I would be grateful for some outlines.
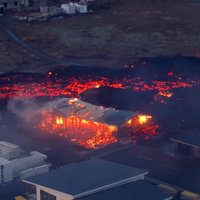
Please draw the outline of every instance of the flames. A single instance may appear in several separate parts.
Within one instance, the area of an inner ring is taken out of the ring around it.
[[[173,96],[173,93],[168,91],[160,91],[158,94],[161,96],[165,97],[170,98]]]
[[[136,119],[131,119],[127,121],[127,125],[130,126],[134,125],[135,127],[138,123],[140,125],[144,125],[149,122],[152,118],[152,116],[146,115],[137,115]]]
[[[39,126],[42,130],[48,133],[54,134],[66,138],[72,142],[86,148],[93,149],[105,146],[109,144],[115,143],[118,141],[117,134],[118,130],[119,132],[120,127],[104,123],[101,123],[80,118],[74,115],[67,117],[60,116],[52,112],[44,112],[42,118],[42,122]],[[158,127],[153,125],[149,123],[153,117],[146,115],[139,115],[127,121],[124,126],[123,131],[125,135],[127,131],[131,135],[130,140],[134,141],[138,138],[147,139],[157,134],[156,130]]]
[[[109,144],[116,143],[117,139],[114,133],[116,133],[118,129],[117,127],[97,122],[95,122],[79,118],[79,117],[73,115],[69,117],[63,117],[57,116],[47,113],[43,113],[43,119],[42,123],[40,127],[46,132],[50,133],[64,137],[68,139],[72,142],[81,146],[88,148],[94,149],[96,148],[105,146]]]
[[[148,122],[152,117],[153,116],[139,115],[138,116],[138,120],[139,124],[143,125],[144,124]]]

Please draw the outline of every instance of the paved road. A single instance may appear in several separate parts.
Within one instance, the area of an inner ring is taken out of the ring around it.
[[[49,55],[37,49],[32,47],[24,42],[23,41],[20,37],[15,34],[12,30],[8,28],[7,24],[4,21],[4,19],[1,15],[0,22],[0,28],[10,40],[17,44],[22,48],[25,49],[32,54],[50,63],[58,65],[63,65],[70,66],[68,65],[79,66],[85,66],[84,64],[78,63],[73,60],[69,59],[62,59],[62,60]]]

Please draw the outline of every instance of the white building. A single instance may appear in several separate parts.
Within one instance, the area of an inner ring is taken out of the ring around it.
[[[64,13],[69,14],[75,14],[76,11],[75,10],[76,7],[74,3],[70,2],[69,4],[61,4],[61,8],[62,8]]]
[[[11,161],[12,168],[13,173],[13,177],[16,177],[20,175],[20,173],[24,171],[25,170],[36,167],[42,165],[44,165],[45,161],[47,158],[47,156],[41,153],[36,151],[32,151],[29,156],[18,158]]]
[[[0,157],[0,184],[3,183],[8,182],[18,177],[23,178],[29,177],[41,174],[49,171],[49,163],[48,165],[45,161],[47,158],[47,156],[39,152],[35,151],[32,151],[29,156],[24,156],[16,159],[10,160]]]
[[[5,141],[0,141],[0,157],[4,158],[8,160],[14,159],[18,157],[19,157],[20,153],[20,149],[19,146]]]
[[[75,8],[77,13],[79,13],[83,14],[88,12],[87,5],[88,4],[83,4],[75,3],[76,8]]]
[[[84,4],[69,2],[71,3],[65,4],[61,4],[61,8],[62,8],[64,13],[69,14],[75,14],[76,12],[78,13],[82,13],[80,14],[86,13],[88,12],[87,5],[88,4]]]
[[[1,184],[5,182],[11,181],[13,179],[12,170],[11,162],[3,158],[0,158],[0,184]]]

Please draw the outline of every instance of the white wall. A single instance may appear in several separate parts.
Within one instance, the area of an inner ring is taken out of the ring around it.
[[[7,159],[0,158],[0,184],[10,181],[13,179],[12,171],[12,167],[10,161],[6,160]]]
[[[13,172],[13,176],[18,176],[21,171],[34,167],[38,166],[44,163],[44,162],[47,158],[47,156],[39,152],[35,151],[34,151],[30,153],[30,156],[19,158],[21,159],[16,159],[12,160],[11,164],[12,166]]]
[[[66,14],[75,14],[75,5],[73,4],[62,4],[61,7]]]
[[[49,171],[49,164],[45,164],[45,160],[47,159],[47,156],[39,152],[35,151],[34,151],[30,153],[30,156],[23,157],[19,159],[10,160],[0,157],[0,184],[6,182],[10,181],[14,178],[20,176],[23,178],[24,177],[28,177],[44,173]]]

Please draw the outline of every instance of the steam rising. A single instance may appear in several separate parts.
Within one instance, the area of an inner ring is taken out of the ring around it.
[[[48,108],[48,110],[53,109],[56,105],[57,103],[61,101],[62,102],[64,98],[62,98],[58,100],[53,100],[46,103],[42,105],[41,104],[37,104],[34,100],[28,99],[13,99],[15,98],[11,99],[8,101],[7,110],[13,113],[22,119],[26,122],[30,122],[36,118],[36,117],[40,115]]]

